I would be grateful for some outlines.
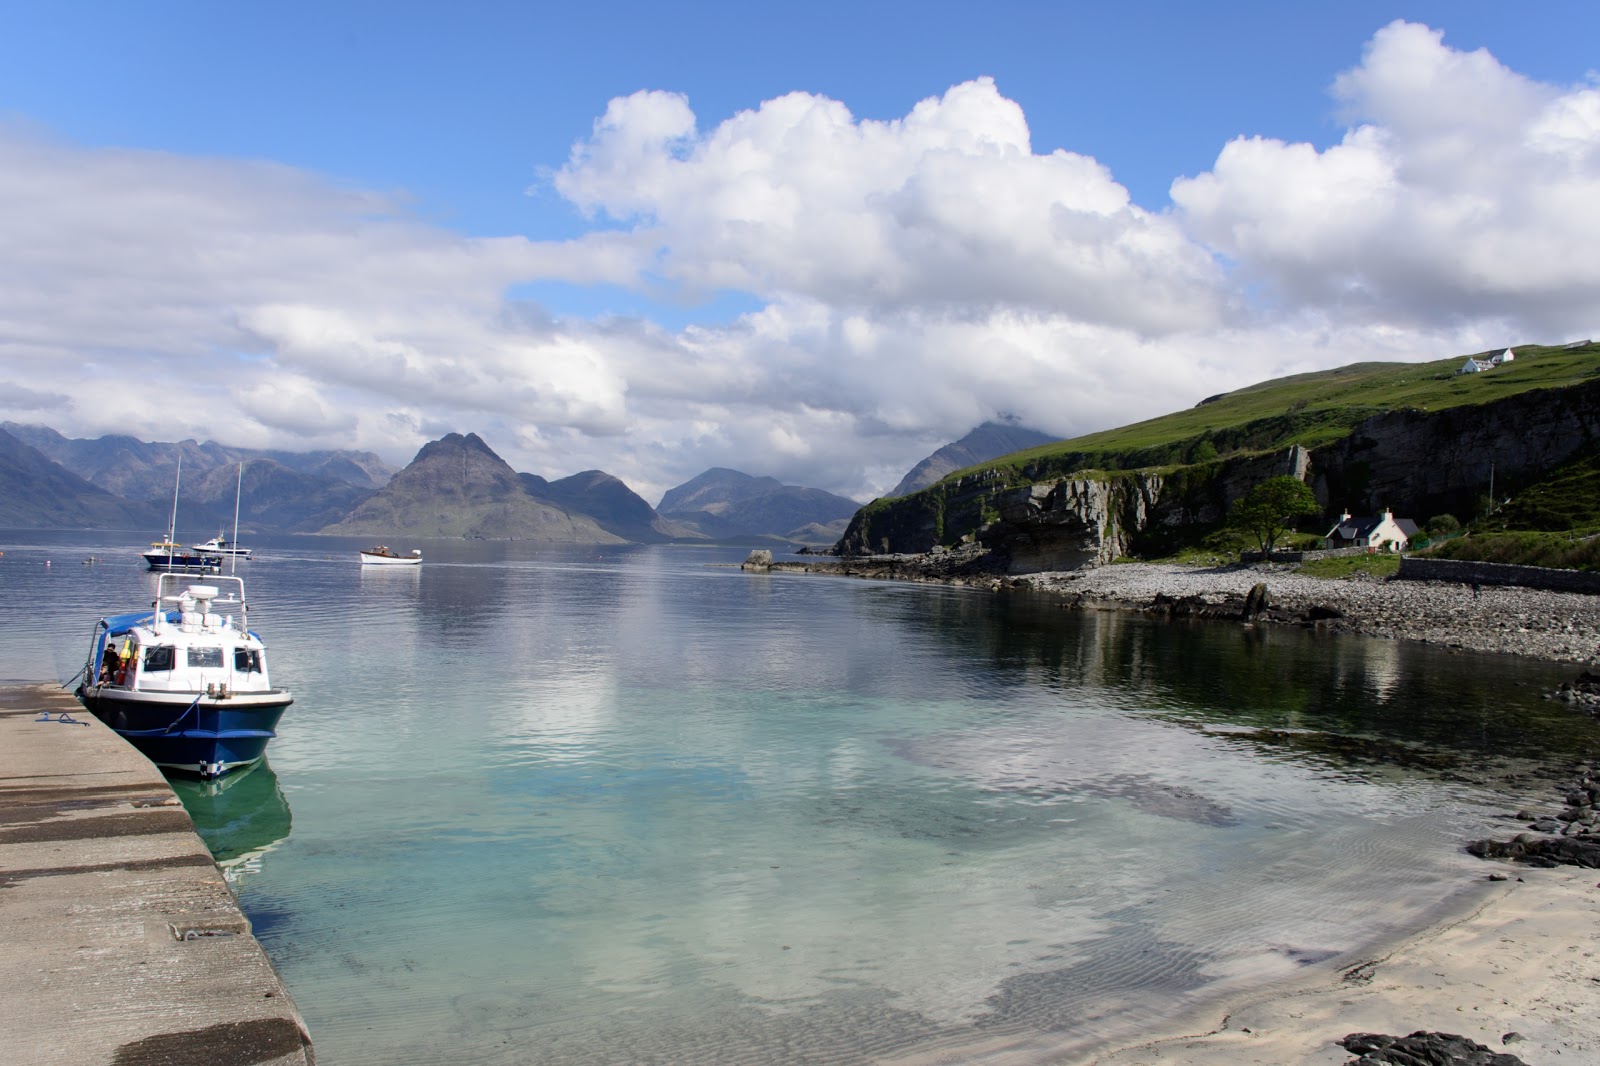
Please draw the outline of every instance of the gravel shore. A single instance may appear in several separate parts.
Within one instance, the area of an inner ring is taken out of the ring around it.
[[[1081,571],[1038,574],[1012,580],[1010,584],[1131,609],[1148,609],[1159,595],[1178,600],[1194,596],[1214,607],[1240,604],[1256,583],[1266,584],[1271,605],[1301,612],[1318,606],[1334,608],[1342,617],[1323,623],[1330,628],[1384,638],[1415,640],[1469,650],[1505,653],[1587,665],[1600,665],[1600,596],[1495,586],[1473,587],[1446,583],[1357,578],[1330,580],[1296,574],[1292,565],[1201,567],[1127,562]]]

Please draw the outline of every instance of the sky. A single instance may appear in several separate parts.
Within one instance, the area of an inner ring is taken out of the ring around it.
[[[552,479],[599,468],[650,499],[715,465],[871,500],[929,453],[986,420],[1004,418],[1064,437],[1144,420],[1265,379],[1368,360],[1418,361],[1600,335],[1600,5],[1589,3],[1082,3],[538,4],[534,3],[0,3],[0,421],[45,424],[73,437],[193,438],[244,447],[371,450],[400,467],[429,439],[475,431],[516,469]]]

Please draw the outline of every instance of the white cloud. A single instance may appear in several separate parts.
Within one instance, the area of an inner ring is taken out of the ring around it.
[[[1260,138],[1240,138],[1225,146],[1211,172],[1173,183],[1172,194],[1190,231],[1231,259],[1242,279],[1260,283],[1287,306],[1323,308],[1353,323],[1389,323],[1425,331],[1488,318],[1505,321],[1519,338],[1555,340],[1595,324],[1600,261],[1592,252],[1600,238],[1600,103],[1593,88],[1561,90],[1533,82],[1503,67],[1485,51],[1462,53],[1446,47],[1438,30],[1397,21],[1374,36],[1360,66],[1338,77],[1333,88],[1356,125],[1328,150]]]
[[[1022,110],[986,78],[953,87],[941,98],[921,101],[903,120],[858,122],[840,102],[801,93],[787,94],[699,134],[683,97],[648,91],[614,102],[555,179],[556,189],[586,210],[637,223],[636,237],[656,243],[660,275],[692,291],[736,289],[771,298],[809,298],[840,308],[885,309],[1017,307],[1158,334],[1216,325],[1224,309],[1221,277],[1208,256],[1167,219],[1131,204],[1125,190],[1093,159],[1063,151],[1034,155]]]
[[[987,78],[958,85],[892,121],[858,120],[840,101],[793,92],[703,129],[683,96],[651,91],[613,100],[550,183],[591,219],[591,232],[570,241],[468,238],[413,218],[402,198],[346,187],[281,165],[78,147],[0,123],[0,379],[0,418],[44,422],[73,436],[127,431],[148,439],[209,438],[250,446],[370,448],[403,463],[429,438],[475,430],[519,469],[554,477],[593,467],[614,473],[650,499],[714,464],[866,498],[892,485],[918,459],[1001,411],[1063,436],[1144,419],[1267,377],[1364,360],[1435,358],[1521,341],[1595,333],[1600,258],[1600,90],[1546,86],[1509,71],[1486,52],[1454,52],[1430,29],[1397,22],[1376,34],[1359,64],[1331,85],[1352,126],[1327,148],[1244,136],[1224,146],[1210,172],[1175,182],[1171,211],[1140,208],[1099,161],[1065,151],[1035,154],[1023,110]],[[639,318],[562,318],[506,294],[540,279],[688,296],[735,289],[759,308],[735,319],[672,330]]]

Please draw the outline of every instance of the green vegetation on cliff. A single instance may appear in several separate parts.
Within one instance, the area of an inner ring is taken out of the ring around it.
[[[1008,537],[1024,554],[1041,555],[1041,539],[1060,538],[1061,513],[1044,517],[1044,495],[1018,496],[1016,490],[1039,483],[1097,482],[1122,502],[1097,519],[1122,551],[1153,558],[1205,546],[1214,550],[1229,507],[1258,483],[1286,474],[1308,480],[1324,513],[1300,527],[1321,534],[1341,508],[1368,515],[1387,507],[1418,522],[1450,512],[1482,528],[1490,489],[1521,502],[1495,510],[1494,522],[1508,527],[1571,531],[1600,530],[1600,343],[1575,345],[1517,347],[1515,359],[1479,373],[1460,374],[1466,355],[1425,363],[1365,363],[1278,379],[1203,400],[1192,408],[1135,424],[1035,447],[955,472],[921,492],[897,499],[879,499],[858,512],[837,549],[844,554],[920,552],[977,536],[991,550]],[[991,528],[1005,505],[1013,516]]]
[[[1277,379],[1203,400],[1194,407],[1135,424],[1086,435],[1018,452],[991,463],[954,472],[947,480],[991,468],[1012,468],[1028,481],[1092,470],[1115,471],[1186,466],[1236,454],[1269,452],[1299,445],[1310,449],[1341,438],[1365,419],[1387,412],[1410,409],[1434,412],[1456,407],[1490,403],[1531,390],[1561,388],[1600,377],[1600,344],[1589,343],[1576,347],[1531,345],[1515,348],[1516,360],[1482,373],[1459,374],[1465,355],[1426,363],[1364,363]]]

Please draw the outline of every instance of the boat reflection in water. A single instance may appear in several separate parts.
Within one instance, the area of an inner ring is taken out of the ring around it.
[[[245,771],[209,780],[170,777],[169,781],[226,879],[236,890],[261,867],[262,857],[290,835],[291,811],[273,770],[264,760]]]

